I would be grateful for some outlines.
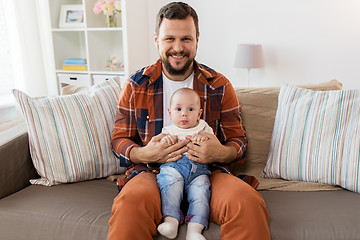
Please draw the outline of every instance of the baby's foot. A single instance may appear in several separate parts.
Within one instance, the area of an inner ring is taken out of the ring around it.
[[[164,222],[159,225],[157,229],[160,234],[170,239],[175,239],[178,233],[178,227],[179,223],[178,220],[172,217],[165,217]]]
[[[204,227],[202,224],[194,222],[189,222],[187,227],[187,231],[186,240],[206,240],[206,238],[201,234]]]
[[[190,232],[188,231],[186,236],[186,240],[206,240],[206,239],[201,233],[195,232]]]

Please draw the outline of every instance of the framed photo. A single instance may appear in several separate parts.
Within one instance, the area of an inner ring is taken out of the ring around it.
[[[83,7],[80,3],[79,5],[62,5],[61,8],[59,23],[59,27],[62,28],[72,28],[83,27],[84,25],[84,16]]]

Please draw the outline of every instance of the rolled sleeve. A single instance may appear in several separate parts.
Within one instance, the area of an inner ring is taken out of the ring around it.
[[[119,158],[120,162],[120,166],[125,167],[131,166],[130,152],[133,147],[140,146],[137,143],[138,138],[136,132],[136,123],[134,114],[132,94],[132,88],[129,79],[124,86],[121,93],[118,104],[114,128],[112,135],[111,143],[114,154]]]
[[[233,162],[243,161],[246,153],[247,143],[246,133],[241,116],[241,107],[235,92],[231,84],[230,83],[226,85],[224,92],[222,102],[221,121],[221,125],[223,136],[225,140],[225,145],[232,146],[236,147],[237,153],[237,157]]]

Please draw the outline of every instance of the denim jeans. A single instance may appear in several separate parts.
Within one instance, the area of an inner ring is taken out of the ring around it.
[[[162,212],[163,216],[170,216],[176,218],[181,223],[180,205],[185,192],[189,206],[187,214],[185,218],[185,222],[196,222],[202,224],[207,230],[208,226],[210,194],[210,183],[208,175],[210,172],[205,164],[201,164],[190,160],[184,156],[178,161],[164,164],[160,166],[160,172],[157,176],[157,182],[159,186],[161,194]]]

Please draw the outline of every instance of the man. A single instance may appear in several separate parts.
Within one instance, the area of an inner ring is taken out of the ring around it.
[[[156,227],[162,221],[160,194],[155,175],[151,170],[150,166],[180,159],[182,153],[188,152],[187,157],[191,160],[216,166],[222,170],[214,170],[210,178],[212,194],[210,204],[210,221],[221,225],[221,239],[246,239],[257,240],[270,239],[268,224],[269,216],[261,195],[245,182],[226,172],[226,165],[235,161],[241,161],[245,154],[246,148],[246,138],[240,114],[240,106],[230,82],[224,76],[209,68],[196,62],[195,59],[199,37],[198,19],[195,11],[185,3],[168,3],[158,12],[155,36],[155,43],[161,58],[154,64],[140,70],[129,78],[123,89],[120,97],[112,140],[113,149],[118,155],[122,166],[135,166],[131,173],[132,179],[128,181],[114,200],[111,218],[109,222],[109,240],[120,239],[152,239],[157,233]],[[170,97],[175,90],[184,87],[192,88],[200,95],[203,112],[202,117],[213,129],[216,135],[204,134],[208,139],[199,145],[194,144],[187,140],[183,140],[170,146],[160,141],[164,135],[161,131],[162,127],[170,124],[170,117],[166,114]]]

